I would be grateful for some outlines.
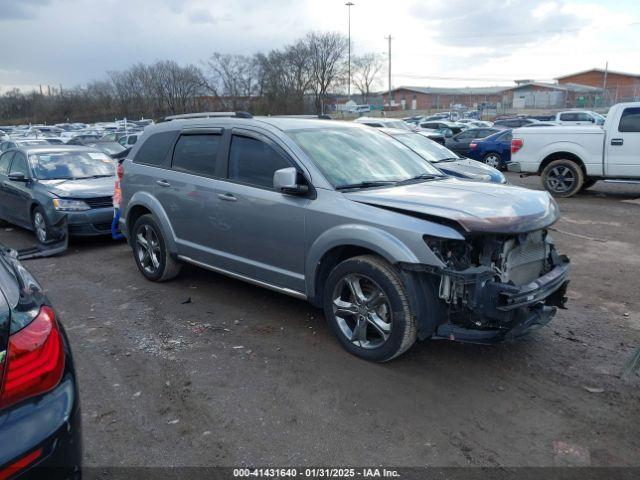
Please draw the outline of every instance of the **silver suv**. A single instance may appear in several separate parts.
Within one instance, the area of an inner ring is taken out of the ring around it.
[[[369,360],[386,362],[407,350],[417,339],[438,338],[484,343],[519,336],[532,327],[546,324],[564,303],[569,271],[568,258],[557,254],[547,228],[559,218],[557,205],[547,193],[510,186],[461,181],[446,176],[401,143],[375,129],[349,122],[220,114],[176,116],[147,129],[119,169],[122,193],[120,226],[131,246],[140,272],[151,281],[166,281],[177,275],[183,263],[189,263],[303,299],[323,308],[331,329],[347,351]]]

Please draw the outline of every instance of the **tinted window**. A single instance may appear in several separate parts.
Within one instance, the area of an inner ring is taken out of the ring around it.
[[[221,136],[212,134],[205,134],[201,135],[182,135],[175,146],[173,157],[172,167],[176,170],[188,173],[211,175],[215,175],[216,160]]]
[[[560,115],[560,120],[563,121],[577,121],[578,117],[577,114],[571,113],[565,113]]]
[[[272,188],[274,172],[279,169],[286,168],[291,166],[275,149],[263,142],[253,138],[238,136],[234,136],[230,147],[229,170],[229,178],[235,180],[254,185],[263,187]]]
[[[578,113],[577,116],[579,121],[583,121],[590,122],[594,119],[591,116],[585,113]]]
[[[512,138],[512,132],[510,131],[505,133],[499,138],[500,141],[507,142],[511,142]]]
[[[155,166],[165,166],[166,164],[168,151],[172,145],[176,135],[176,132],[170,131],[168,132],[162,132],[151,135],[143,143],[135,156],[134,161],[137,163],[142,163]]]
[[[640,132],[640,108],[627,108],[623,111],[620,122],[619,127],[619,132]]]
[[[0,174],[7,174],[9,168],[10,162],[14,154],[14,152],[9,152],[0,156]]]
[[[11,165],[10,172],[12,174],[17,173],[21,173],[28,177],[29,173],[26,159],[23,154],[19,153],[15,153],[13,161]]]

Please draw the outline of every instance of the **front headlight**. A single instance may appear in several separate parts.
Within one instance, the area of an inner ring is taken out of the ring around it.
[[[89,205],[83,201],[79,200],[74,200],[54,198],[53,201],[53,205],[56,210],[63,211],[85,211],[90,209]]]

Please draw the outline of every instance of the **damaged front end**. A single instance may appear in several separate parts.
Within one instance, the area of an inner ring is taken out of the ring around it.
[[[464,240],[451,240],[425,236],[425,241],[437,257],[445,264],[444,268],[432,269],[430,273],[436,276],[437,295],[444,304],[445,319],[435,329],[431,337],[478,343],[486,343],[518,337],[534,327],[545,325],[552,319],[558,308],[564,308],[570,268],[569,259],[557,253],[553,241],[544,228],[533,232],[514,234],[485,234],[468,237]]]

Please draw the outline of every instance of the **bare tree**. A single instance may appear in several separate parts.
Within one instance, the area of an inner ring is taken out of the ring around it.
[[[352,58],[352,79],[353,83],[360,92],[363,98],[365,103],[369,103],[369,99],[372,87],[380,82],[379,77],[383,70],[384,63],[381,55],[374,53],[369,53]]]
[[[210,91],[219,98],[224,107],[236,110],[240,104],[245,105],[250,97],[255,94],[258,87],[258,82],[257,65],[254,58],[241,55],[234,55],[214,53],[206,63],[209,75],[208,80],[208,86]]]
[[[325,107],[326,95],[330,88],[335,87],[338,82],[344,80],[345,70],[345,58],[348,44],[348,40],[342,33],[332,32],[322,33],[314,32],[307,35],[305,40],[308,50],[312,75],[311,87],[315,96],[315,102],[318,113],[324,113]]]

